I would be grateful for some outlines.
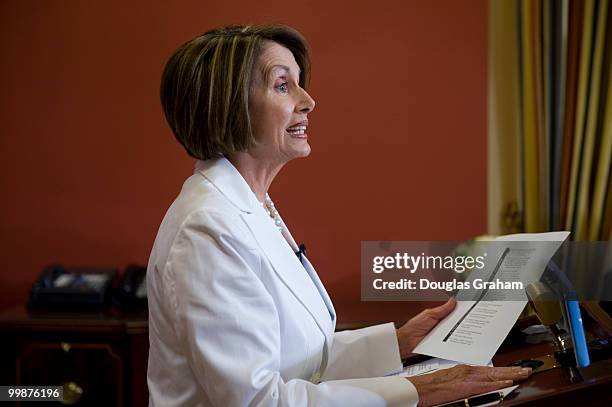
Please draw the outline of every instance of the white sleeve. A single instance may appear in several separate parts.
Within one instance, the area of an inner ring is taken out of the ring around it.
[[[402,371],[402,365],[395,327],[392,322],[356,330],[335,332],[327,367],[322,377],[326,380],[354,378],[362,378],[384,376]]]
[[[382,406],[401,406],[416,405],[418,397],[413,385],[406,378],[393,377],[329,381],[316,385],[306,380],[296,379],[285,381],[280,377],[280,360],[281,356],[279,319],[275,303],[259,278],[259,253],[234,236],[242,226],[239,221],[219,215],[196,212],[191,215],[181,228],[172,246],[166,267],[171,276],[169,290],[174,309],[176,331],[194,375],[211,405],[228,406]]]

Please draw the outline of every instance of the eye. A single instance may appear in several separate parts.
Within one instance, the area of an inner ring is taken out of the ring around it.
[[[287,93],[288,91],[288,82],[284,82],[276,86],[276,88],[279,92],[283,93]]]

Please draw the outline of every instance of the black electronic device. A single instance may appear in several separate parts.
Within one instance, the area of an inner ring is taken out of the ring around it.
[[[58,308],[65,309],[100,309],[109,305],[112,284],[117,274],[116,270],[111,268],[75,267],[67,268],[60,265],[50,265],[43,270],[31,289],[28,305],[29,308],[38,309]]]
[[[113,296],[113,301],[117,308],[124,310],[141,310],[147,308],[146,281],[146,267],[140,265],[132,264],[127,267],[122,276]]]

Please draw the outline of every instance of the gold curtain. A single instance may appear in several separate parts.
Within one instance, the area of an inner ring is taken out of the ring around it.
[[[496,234],[558,230],[570,230],[574,240],[610,240],[612,231],[612,82],[611,78],[612,28],[612,11],[607,0],[490,0],[489,26],[489,75],[488,178],[489,233]]]

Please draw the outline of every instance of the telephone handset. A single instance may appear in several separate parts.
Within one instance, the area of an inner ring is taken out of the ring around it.
[[[147,305],[146,284],[146,267],[140,265],[132,264],[126,268],[115,292],[114,298],[114,302],[117,307],[121,309],[146,309]]]
[[[108,305],[113,281],[117,274],[116,270],[111,268],[82,268],[74,267],[68,268],[57,264],[46,267],[31,288],[28,308],[68,308],[76,306],[90,308],[102,308]]]

